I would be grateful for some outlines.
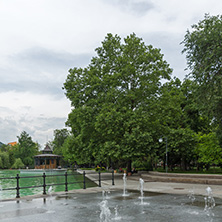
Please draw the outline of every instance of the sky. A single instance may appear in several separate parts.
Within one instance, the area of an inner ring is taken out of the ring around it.
[[[42,147],[49,141],[53,141],[53,130],[64,128],[68,115],[71,110],[70,102],[66,97],[62,88],[68,74],[69,69],[75,67],[86,67],[95,53],[95,49],[100,46],[107,33],[118,34],[122,39],[134,32],[139,37],[148,45],[152,45],[156,48],[160,48],[164,58],[174,70],[173,75],[183,80],[187,72],[185,55],[181,54],[183,47],[181,43],[187,30],[204,18],[204,14],[217,15],[221,13],[222,5],[222,0],[103,0],[0,0],[0,7],[0,124],[0,141],[6,144],[15,141],[22,131],[26,131],[32,138],[34,142],[38,142]]]

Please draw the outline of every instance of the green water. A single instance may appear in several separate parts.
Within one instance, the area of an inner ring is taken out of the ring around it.
[[[17,173],[20,176],[19,183],[20,188],[25,187],[43,185],[43,176],[42,178],[43,173],[41,172],[24,172],[20,173],[20,171],[14,170],[3,170],[1,171],[0,172],[0,178],[11,178],[16,177]],[[65,172],[64,171],[58,172],[47,172],[46,175],[46,193],[48,193],[48,189],[52,184],[52,192],[66,191],[65,190],[65,185],[55,185],[53,184],[58,184],[65,183],[65,175],[64,177]],[[1,191],[0,192],[0,199],[15,198],[16,196],[16,189],[10,190],[5,190],[3,189],[11,188],[15,188],[16,186],[16,179],[1,179],[0,182]],[[78,189],[82,189],[83,187],[83,176],[80,174],[69,172],[68,171],[68,190]],[[29,195],[42,194],[43,192],[43,187],[37,187],[33,188],[30,188],[20,189],[20,197]],[[86,188],[95,186],[95,183],[94,183],[86,178]],[[26,177],[28,176],[36,176],[34,177],[32,178],[22,178],[22,177]],[[71,182],[75,182],[75,184],[69,184],[69,183],[73,183]],[[58,175],[56,176],[51,176],[53,175]]]

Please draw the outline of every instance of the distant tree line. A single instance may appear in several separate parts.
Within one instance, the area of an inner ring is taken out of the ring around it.
[[[12,146],[13,145],[8,144],[8,145],[3,144],[0,148],[0,168],[2,169],[6,169],[10,168],[17,169],[27,167],[33,168],[34,166],[34,159],[33,157],[39,153],[39,144],[34,142],[33,141],[30,135],[25,131],[23,131],[18,138],[18,142],[17,144]]]

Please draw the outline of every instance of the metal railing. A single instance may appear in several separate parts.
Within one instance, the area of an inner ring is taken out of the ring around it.
[[[0,182],[2,180],[16,180],[16,187],[2,188],[1,191],[16,190],[16,198],[20,198],[20,190],[23,189],[35,188],[42,187],[43,189],[43,195],[45,195],[47,194],[46,189],[46,187],[55,186],[65,185],[65,192],[68,192],[68,185],[73,184],[78,184],[78,183],[83,185],[83,189],[86,189],[86,177],[88,178],[87,174],[88,175],[95,175],[93,176],[94,177],[90,176],[90,181],[94,182],[98,182],[98,186],[101,187],[101,182],[105,180],[112,180],[112,185],[114,185],[114,171],[111,172],[113,173],[106,174],[105,177],[102,178],[101,174],[103,174],[100,171],[87,173],[84,171],[83,170],[82,176],[82,180],[73,182],[68,182],[68,178],[69,176],[80,175],[79,173],[73,174],[75,173],[68,174],[66,171],[64,174],[46,175],[46,173],[43,173],[43,175],[31,176],[21,176],[18,174],[17,173],[16,177],[4,177],[0,178]],[[20,187],[20,180],[26,178],[38,178],[43,177],[42,184],[40,185],[26,186]],[[49,177],[65,177],[65,182],[63,183],[59,183],[47,184],[45,179]],[[111,175],[111,179],[110,177]]]

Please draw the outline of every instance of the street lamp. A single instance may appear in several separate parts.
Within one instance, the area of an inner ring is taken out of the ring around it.
[[[167,149],[167,137],[165,137],[166,141],[166,163],[165,161],[166,174],[168,171],[168,163],[167,165],[168,160]],[[162,137],[161,139],[160,137],[159,142],[162,143],[163,141]]]

